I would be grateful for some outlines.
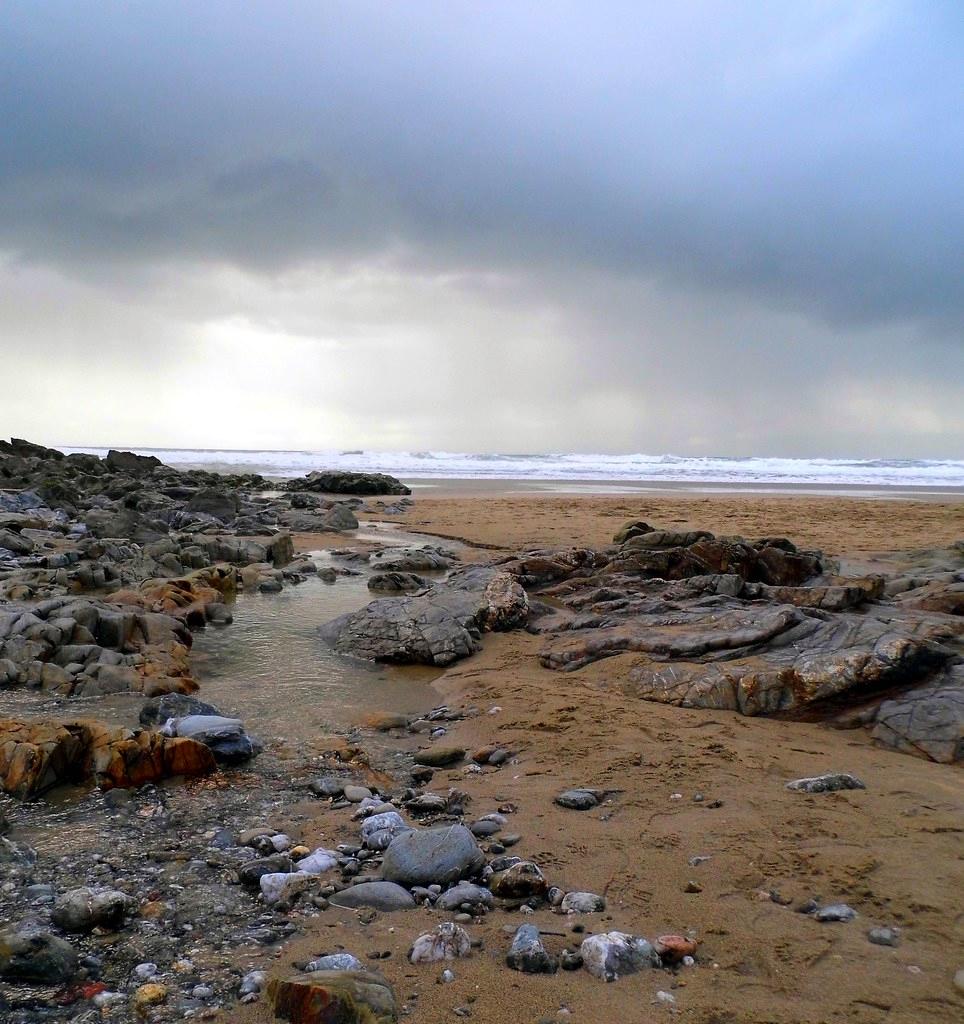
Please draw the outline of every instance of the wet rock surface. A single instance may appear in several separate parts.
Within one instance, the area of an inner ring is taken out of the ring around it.
[[[524,589],[510,577],[491,567],[472,566],[453,574],[445,581],[410,596],[377,599],[358,612],[344,616],[325,625],[321,633],[336,651],[375,661],[397,663],[420,663],[444,666],[479,651],[482,632],[513,628],[524,623],[528,613],[528,602]]]

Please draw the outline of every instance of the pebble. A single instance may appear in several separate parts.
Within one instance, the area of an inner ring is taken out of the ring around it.
[[[530,974],[555,974],[559,965],[557,958],[549,954],[542,943],[539,930],[535,925],[523,924],[517,930],[506,958],[507,965],[514,970]]]
[[[354,785],[349,785],[344,787],[343,792],[344,799],[351,803],[361,803],[363,800],[372,798],[372,791],[366,787]]]
[[[956,971],[953,980],[953,984],[958,991],[964,993],[964,967]]]
[[[900,939],[900,929],[889,927],[876,927],[868,930],[868,939],[873,944],[882,946],[895,947],[899,945]]]
[[[156,963],[150,962],[144,962],[136,966],[133,971],[134,976],[140,980],[145,980],[153,977],[158,974],[158,967]]]
[[[242,979],[240,987],[240,994],[245,995],[260,993],[263,989],[266,983],[266,972],[262,970],[254,970],[245,975]]]
[[[158,983],[147,983],[139,987],[135,992],[132,1000],[136,1010],[141,1014],[146,1009],[164,1003],[168,997],[168,989],[165,985]]]
[[[787,783],[785,789],[811,794],[859,789],[866,789],[865,784],[855,776],[849,773],[835,772],[812,777],[800,778]]]
[[[591,809],[598,806],[600,794],[595,790],[577,788],[563,791],[554,798],[554,802],[558,805],[565,808],[582,811]]]
[[[656,991],[655,1000],[658,1004],[675,1007],[677,1001],[674,995],[664,990]]]
[[[422,934],[415,940],[409,953],[409,959],[412,963],[437,962],[457,959],[469,956],[471,951],[471,940],[467,932],[457,924],[450,922],[440,924],[431,932]]]
[[[850,921],[857,917],[857,912],[845,904],[834,904],[819,908],[815,913],[814,916],[817,921],[824,922],[845,922]]]
[[[703,886],[697,882],[692,880],[688,880],[684,887],[684,892],[686,893],[695,894],[703,892]]]
[[[445,984],[451,983],[455,981],[455,975],[451,970],[446,969],[441,972],[439,979],[440,983]]]

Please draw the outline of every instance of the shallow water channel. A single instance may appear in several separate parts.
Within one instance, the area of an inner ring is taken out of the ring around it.
[[[362,570],[358,576],[340,576],[335,584],[326,584],[314,575],[299,585],[287,585],[281,594],[241,594],[233,608],[233,625],[207,628],[196,635],[191,660],[201,689],[198,696],[227,713],[244,719],[248,730],[265,738],[281,735],[294,744],[323,730],[342,729],[355,723],[363,713],[374,709],[404,712],[424,711],[438,701],[430,683],[441,674],[438,670],[413,667],[377,666],[335,654],[319,636],[319,626],[333,618],[364,606],[376,596],[366,588],[370,572],[365,563],[352,562],[349,567]],[[396,530],[389,525],[375,530],[359,530],[352,539],[397,546],[425,544],[427,539]],[[319,567],[340,564],[325,551],[308,552]]]
[[[342,562],[325,549],[307,553],[318,566],[344,566],[359,572],[328,584],[313,574],[300,584],[286,583],[283,592],[272,594],[240,594],[232,606],[233,624],[207,627],[194,633],[191,668],[201,687],[196,696],[218,707],[222,713],[242,719],[248,732],[262,740],[269,749],[282,746],[291,753],[310,753],[321,736],[350,729],[367,711],[380,710],[412,713],[425,711],[439,702],[431,683],[442,671],[423,667],[380,666],[335,654],[320,636],[319,627],[333,618],[364,606],[376,596],[366,587],[371,571],[365,561]],[[99,809],[99,795],[82,787],[61,787],[37,801],[14,809],[21,838],[51,852],[70,852],[96,840],[105,825]],[[13,689],[0,692],[0,717],[94,717],[129,727],[136,726],[144,697],[133,694],[71,699],[55,698],[40,691]],[[353,534],[319,536],[338,545],[414,546],[429,543],[431,539],[398,530],[393,524],[366,524]],[[240,770],[257,774],[260,757]],[[440,579],[444,573],[425,573]],[[445,544],[457,552],[458,544]]]

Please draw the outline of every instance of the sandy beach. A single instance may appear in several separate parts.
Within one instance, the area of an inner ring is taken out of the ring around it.
[[[392,954],[380,966],[420,1021],[447,1021],[456,1013],[490,1024],[548,1021],[598,1022],[675,1020],[708,1024],[869,1024],[959,1021],[964,1003],[952,980],[961,963],[964,920],[962,850],[964,791],[959,769],[877,749],[864,732],[650,704],[629,697],[611,684],[619,657],[568,675],[546,671],[535,660],[541,638],[520,632],[487,636],[483,652],[449,669],[436,683],[441,699],[482,713],[452,726],[446,741],[471,749],[495,743],[514,752],[512,764],[498,773],[438,772],[431,788],[457,787],[470,795],[473,817],[512,805],[509,829],[523,836],[513,853],[535,860],[561,888],[604,893],[609,907],[601,917],[577,919],[588,930],[690,934],[699,938],[698,966],[672,974],[643,972],[607,986],[581,972],[531,977],[507,972],[503,960],[520,914],[491,913],[469,929],[484,944],[481,953],[454,965],[456,981],[438,985],[438,970],[405,962],[411,937],[437,920],[426,911],[380,917],[360,927],[355,913],[331,908],[283,953],[278,968],[341,948]],[[404,520],[408,529],[465,540],[481,560],[504,548],[605,543],[622,521],[640,516],[660,525],[751,535],[784,535],[861,563],[878,561],[884,552],[940,547],[964,535],[964,504],[800,496],[577,496],[464,493],[420,498]],[[863,791],[808,795],[786,791],[785,781],[828,771],[851,771],[868,785]],[[307,845],[349,841],[355,832],[345,816],[300,807]],[[572,784],[614,791],[604,806],[582,814],[554,806],[553,795]],[[809,900],[849,903],[860,916],[850,924],[821,924],[794,909]],[[554,951],[583,937],[570,931],[573,921],[545,910],[531,916]],[[897,949],[870,944],[866,933],[874,926],[898,926],[902,936]],[[676,999],[674,1012],[657,1002],[657,991],[669,991]],[[238,1019],[271,1020],[264,1006]]]

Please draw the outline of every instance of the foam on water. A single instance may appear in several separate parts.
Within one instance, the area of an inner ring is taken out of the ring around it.
[[[964,487],[964,460],[914,460],[745,457],[739,458],[633,454],[618,455],[579,453],[510,454],[433,451],[288,451],[136,448],[139,453],[156,455],[161,461],[178,468],[201,468],[253,472],[280,477],[301,475],[319,469],[387,472],[405,479],[477,479],[643,481],[686,482],[716,484],[806,484],[914,487]],[[103,457],[108,449],[65,447],[64,452],[90,451]]]

